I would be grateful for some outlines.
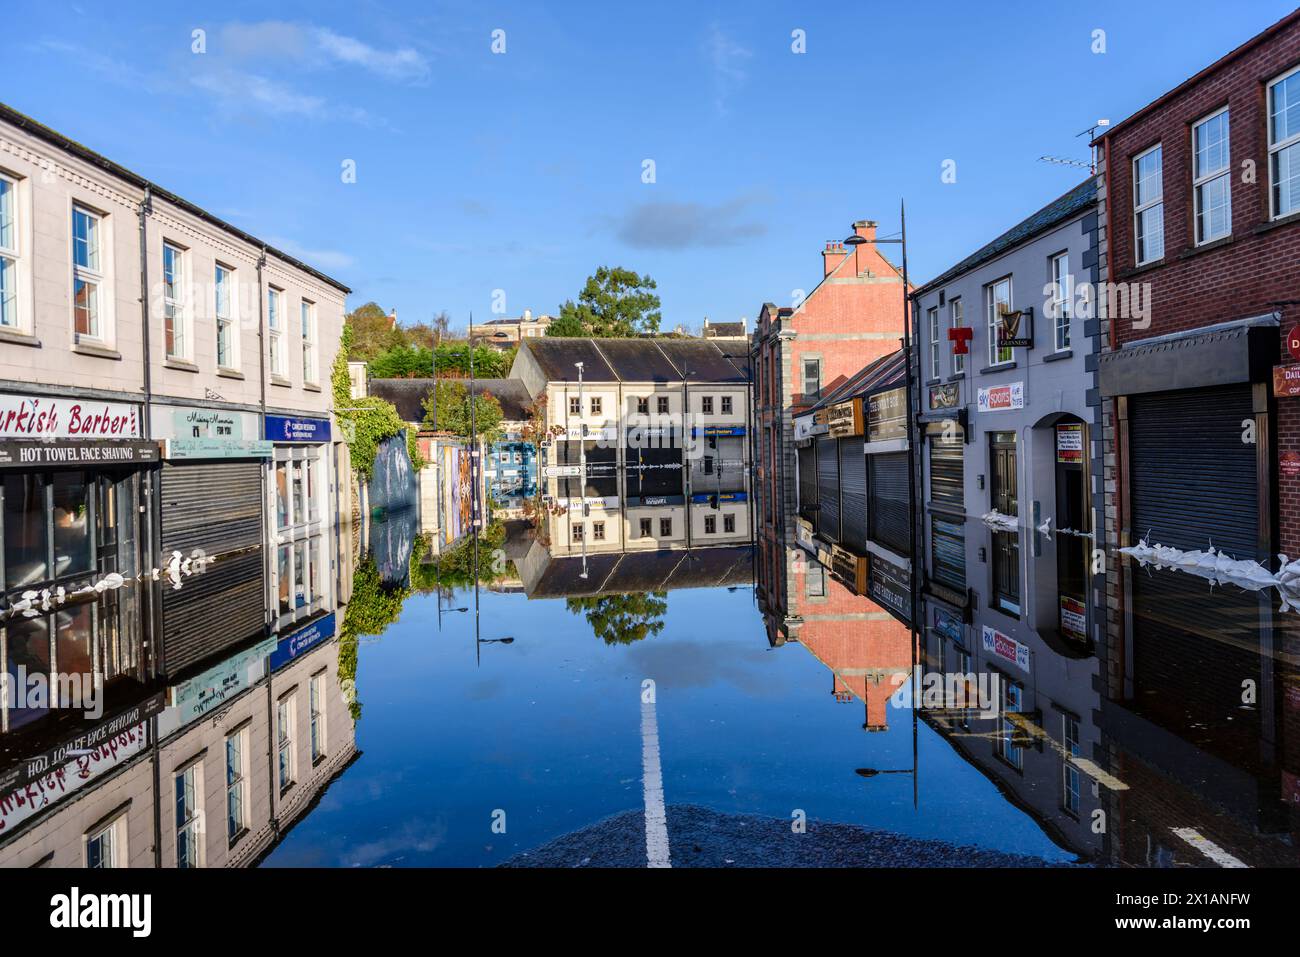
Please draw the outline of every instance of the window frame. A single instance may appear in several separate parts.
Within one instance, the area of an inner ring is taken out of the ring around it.
[[[949,328],[959,328],[964,327],[964,310],[962,296],[949,299]],[[953,375],[965,373],[965,363],[966,355],[952,353]]]
[[[592,416],[598,416],[603,415],[603,396],[591,396],[589,399],[589,414]]]
[[[1192,123],[1190,131],[1191,141],[1190,145],[1193,207],[1193,237],[1195,246],[1201,246],[1227,238],[1232,235],[1232,198],[1231,194],[1232,176],[1230,119],[1229,106],[1224,106]],[[1224,233],[1205,238],[1201,237],[1202,209],[1201,190],[1221,178],[1227,181],[1227,229]],[[1224,126],[1224,165],[1212,171],[1198,174],[1199,151],[1197,141],[1197,131],[1221,116],[1227,116]]]
[[[277,701],[276,720],[274,732],[276,745],[276,766],[275,777],[278,793],[282,797],[297,784],[297,766],[295,750],[296,742],[296,708],[297,688],[281,696]]]
[[[305,385],[319,385],[320,381],[317,343],[318,339],[317,309],[315,301],[300,299],[300,325],[303,371],[303,380]]]
[[[582,414],[581,397],[574,395],[569,397],[569,404],[568,409],[570,415],[581,416]]]
[[[216,330],[216,363],[218,370],[238,371],[240,366],[239,324],[237,314],[237,288],[236,269],[216,260],[213,269],[213,305]],[[228,332],[228,353],[224,358],[231,361],[223,362],[222,347],[222,338],[223,326]],[[223,311],[223,289],[225,302]]]
[[[179,870],[204,867],[204,849],[203,770],[201,757],[190,760],[172,772],[173,796],[173,806],[176,812],[173,828],[175,865]],[[189,817],[181,818],[181,782],[188,780],[186,784],[189,810]],[[187,834],[194,855],[182,863],[181,854],[182,836]]]
[[[1133,208],[1133,250],[1135,266],[1141,266],[1161,261],[1165,258],[1166,248],[1163,209],[1163,156],[1162,143],[1159,142],[1133,156],[1130,166]],[[1140,259],[1142,248],[1142,235],[1141,225],[1144,215],[1158,206],[1160,207],[1160,255]],[[1160,154],[1156,163],[1156,180],[1159,187],[1159,196],[1139,205],[1138,185],[1140,181],[1138,166],[1141,161],[1154,153]]]
[[[1065,250],[1049,257],[1049,266],[1050,280],[1053,290],[1052,306],[1053,320],[1053,346],[1056,353],[1069,351],[1071,347],[1070,332],[1070,308],[1073,291],[1073,278],[1069,270],[1069,251]],[[1064,273],[1058,266],[1064,262]]]
[[[988,336],[987,350],[990,367],[1007,366],[1014,362],[1014,349],[1000,346],[998,340],[998,315],[996,311],[997,300],[995,289],[1004,282],[1007,288],[1006,304],[1009,309],[1014,301],[1013,276],[1009,274],[985,284],[986,314],[986,329]],[[1001,357],[1005,350],[1006,357]]]
[[[1296,149],[1297,153],[1296,163],[1300,165],[1300,124],[1296,131],[1280,142],[1273,142],[1272,105],[1274,89],[1286,81],[1300,74],[1300,63],[1265,83],[1265,115],[1267,158],[1269,174],[1269,201],[1270,221],[1294,215],[1300,214],[1300,203],[1286,212],[1280,212],[1277,207],[1280,189],[1274,177],[1274,162],[1276,157],[1285,151]]]
[[[701,415],[713,415],[713,395],[701,395]]]
[[[309,727],[309,749],[313,768],[328,757],[328,729],[325,706],[324,681],[328,673],[323,670],[311,676],[308,681]]]
[[[928,336],[930,347],[930,380],[938,380],[941,376],[939,346],[939,306],[931,306],[927,311],[927,320]]]
[[[283,328],[282,308],[284,291],[278,287],[267,285],[267,330],[269,342],[269,374],[274,379],[286,380],[285,330]]]
[[[118,869],[128,866],[129,858],[127,815],[130,807],[124,807],[108,819],[94,825],[83,834],[82,847],[84,866],[91,869],[90,847],[98,839],[107,834],[112,834],[109,847],[111,859],[108,863],[99,865],[104,869]]]
[[[0,182],[7,185],[6,193],[9,197],[11,216],[9,226],[13,244],[6,246],[0,244],[0,261],[8,264],[8,268],[0,273],[9,277],[12,283],[9,293],[8,301],[12,310],[12,322],[4,322],[4,310],[5,300],[0,290],[0,329],[13,333],[27,333],[20,296],[21,282],[19,274],[22,267],[22,219],[20,205],[20,191],[18,178],[0,170]]]
[[[249,767],[249,726],[246,724],[226,734],[224,759],[226,780],[227,845],[232,848],[248,831],[249,787],[248,783]],[[237,744],[239,768],[232,782],[231,778],[230,744],[233,740]],[[236,798],[239,810],[238,822],[233,822],[231,814],[232,796]],[[237,823],[233,831],[231,826]]]
[[[104,256],[104,227],[105,215],[86,205],[72,201],[71,232],[72,295],[71,299],[73,336],[74,344],[84,339],[97,343],[107,343],[104,288],[106,279]],[[84,216],[93,224],[95,266],[82,266],[77,263],[77,243],[76,226],[78,213]],[[93,286],[93,317],[87,314],[87,329],[91,329],[91,318],[94,323],[94,331],[81,332],[77,330],[77,282],[83,282]]]
[[[822,364],[821,357],[805,356],[800,359],[801,378],[800,383],[803,390],[801,394],[806,398],[815,398],[820,397],[822,389]],[[815,368],[815,374],[811,378],[815,383],[815,388],[811,391],[807,390],[810,380],[808,370],[811,363]]]
[[[164,240],[162,244],[162,276],[164,359],[191,361],[192,351],[190,347],[192,338],[189,334],[189,314],[186,308],[187,296],[186,272],[188,259],[188,249],[172,241]],[[167,345],[167,335],[170,322],[173,347],[179,341],[180,349],[169,349]],[[172,281],[168,281],[168,252],[172,253]],[[169,284],[173,293],[168,295]]]

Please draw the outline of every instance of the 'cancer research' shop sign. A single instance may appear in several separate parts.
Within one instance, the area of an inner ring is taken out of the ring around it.
[[[299,442],[322,443],[329,442],[331,438],[330,420],[305,417],[294,417],[268,414],[265,418],[264,438],[274,442]]]

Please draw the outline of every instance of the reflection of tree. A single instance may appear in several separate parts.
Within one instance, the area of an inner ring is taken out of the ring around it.
[[[404,588],[391,588],[384,585],[373,556],[366,556],[356,568],[351,596],[346,606],[340,627],[339,682],[352,691],[349,707],[354,720],[360,719],[361,705],[354,695],[357,664],[358,638],[363,635],[380,635],[397,619],[409,590]]]
[[[429,555],[430,543],[426,536],[417,537],[412,553],[410,564],[410,578],[412,589],[424,595],[440,589],[446,595],[448,588],[473,586],[474,580],[474,540],[472,534],[463,538],[446,551],[436,556]],[[505,525],[499,522],[491,522],[479,540],[479,556],[478,579],[481,584],[489,584],[510,577],[514,572],[513,563],[506,558],[502,547],[505,539]]]
[[[661,633],[665,625],[662,619],[667,609],[666,592],[644,592],[625,594],[613,594],[565,599],[567,609],[574,614],[584,614],[595,635],[608,645],[627,644]]]

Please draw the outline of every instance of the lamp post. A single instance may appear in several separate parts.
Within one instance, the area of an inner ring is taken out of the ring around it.
[[[586,470],[585,451],[586,425],[580,421],[579,453],[580,465],[579,486],[582,509],[581,513],[584,519],[588,514],[585,491]],[[579,415],[581,421],[585,408],[584,391],[584,362],[577,360],[574,364],[578,371]],[[586,527],[584,522],[582,526],[581,544],[583,569],[579,577],[586,580],[588,576],[586,546]],[[572,506],[570,501],[569,511],[571,516]],[[569,523],[572,529],[572,517]]]

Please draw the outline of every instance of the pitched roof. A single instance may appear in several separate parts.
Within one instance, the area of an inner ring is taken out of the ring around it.
[[[875,360],[812,405],[798,414],[797,418],[802,418],[824,407],[845,401],[852,397],[891,388],[906,386],[906,357],[902,348]]]
[[[654,338],[592,339],[551,337],[524,340],[520,347],[531,354],[548,380],[556,382],[578,382],[578,374],[575,362],[584,362],[583,380],[587,382],[642,382],[677,381],[723,383],[748,381],[747,357],[733,360],[726,354],[734,348],[711,340]]]
[[[652,340],[630,339],[603,339],[596,344],[616,376],[623,382],[663,382],[680,381],[680,373]]]
[[[537,363],[547,380],[555,382],[578,382],[578,372],[575,363],[580,362],[584,363],[583,378],[587,381],[616,381],[614,373],[591,339],[552,337],[528,339],[521,343],[520,350],[529,352]]]
[[[372,379],[369,383],[369,394],[386,400],[393,404],[402,420],[407,422],[421,423],[425,415],[423,401],[429,395],[437,380],[432,378],[392,378],[388,379]],[[504,419],[508,421],[521,421],[529,417],[529,407],[532,401],[522,380],[514,379],[476,379],[474,383],[475,394],[490,394],[497,398],[502,407]],[[469,379],[455,379],[468,387]]]
[[[1097,188],[1096,177],[1091,176],[1017,224],[931,281],[915,289],[911,295],[916,299],[1006,252],[1015,246],[1040,234],[1083,211],[1096,202]]]
[[[588,554],[586,561],[587,578],[581,578],[585,563],[580,556],[550,557],[528,595],[530,599],[554,597],[678,590],[687,588],[740,586],[752,583],[753,545],[739,545],[669,550]]]

